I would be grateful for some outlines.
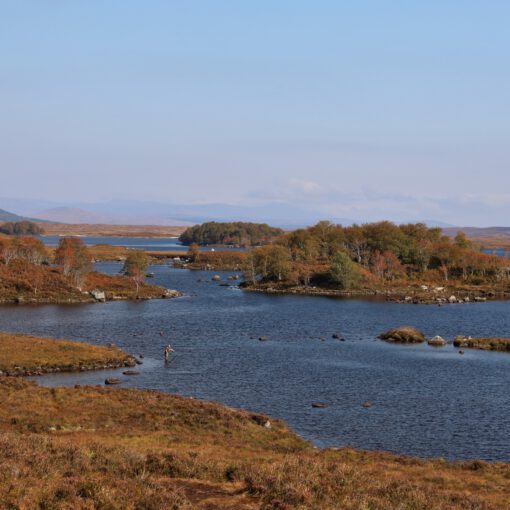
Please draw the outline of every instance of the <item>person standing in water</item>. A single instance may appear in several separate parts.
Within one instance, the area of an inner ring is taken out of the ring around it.
[[[170,346],[172,345],[167,345],[164,350],[164,357],[165,363],[168,363],[170,355],[175,350]]]

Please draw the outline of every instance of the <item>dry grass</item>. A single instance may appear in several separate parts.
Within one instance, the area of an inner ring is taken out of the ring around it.
[[[196,260],[188,265],[188,268],[208,270],[238,270],[242,269],[246,262],[247,253],[243,252],[223,250],[219,250],[217,251],[201,252]]]
[[[0,371],[9,373],[48,372],[58,369],[62,371],[67,371],[94,368],[101,368],[105,366],[117,366],[132,365],[132,357],[115,347],[96,346],[84,343],[35,337],[27,335],[4,333],[0,333]]]
[[[41,388],[20,378],[0,378],[0,459],[0,508],[87,509],[241,509],[388,510],[507,509],[510,498],[510,469],[509,465],[478,462],[449,464],[443,461],[425,461],[382,453],[343,449],[338,451],[313,449],[279,422],[271,420],[271,428],[264,427],[267,417],[214,404],[154,392],[100,387]]]

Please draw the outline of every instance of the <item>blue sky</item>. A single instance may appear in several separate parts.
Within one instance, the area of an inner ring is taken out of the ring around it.
[[[510,3],[505,1],[433,0],[426,2],[373,0],[345,1],[272,1],[72,0],[1,0],[0,11],[0,196],[67,202],[99,202],[122,199],[164,202],[248,204],[252,205],[293,204],[330,218],[346,217],[364,221],[386,218],[397,220],[437,219],[456,224],[510,224]]]

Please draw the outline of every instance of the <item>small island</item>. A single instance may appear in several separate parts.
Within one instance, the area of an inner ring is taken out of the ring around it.
[[[145,253],[138,250],[124,250],[124,267],[121,275],[109,275],[92,270],[93,255],[80,238],[72,237],[62,237],[56,250],[48,250],[37,237],[3,235],[0,239],[0,304],[15,303],[19,304],[34,303],[80,303],[115,300],[167,298],[178,297],[179,292],[154,285],[150,285],[145,282],[145,276],[150,260]]]
[[[60,372],[71,372],[136,366],[135,358],[114,346],[98,346],[79,342],[36,337],[27,335],[0,332],[0,375],[14,375],[18,376],[37,375]]]

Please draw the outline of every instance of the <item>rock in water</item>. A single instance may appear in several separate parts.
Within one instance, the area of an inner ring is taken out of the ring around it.
[[[441,347],[446,345],[448,343],[440,336],[436,335],[428,341],[428,345],[436,347]]]
[[[215,275],[212,277],[212,281],[220,281],[221,279],[220,275]]]
[[[425,337],[423,333],[415,328],[407,326],[406,326],[393,329],[381,334],[378,338],[386,341],[398,343],[421,343],[425,341]]]
[[[328,404],[320,402],[315,402],[310,405],[314,408],[326,408]]]
[[[135,375],[139,375],[140,373],[139,371],[133,370],[129,370],[122,372],[124,376],[125,375],[131,376]]]
[[[105,380],[105,384],[107,385],[111,385],[120,384],[121,382],[121,380],[117,378],[109,378]]]
[[[259,339],[259,341],[268,341],[268,337],[266,336],[260,336]]]

